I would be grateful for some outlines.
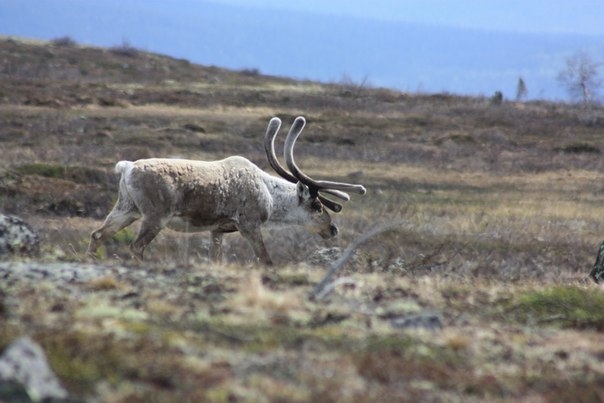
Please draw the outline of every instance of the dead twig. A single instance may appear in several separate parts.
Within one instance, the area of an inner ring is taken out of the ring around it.
[[[316,300],[321,300],[327,297],[337,286],[342,285],[356,285],[356,281],[350,277],[344,277],[335,280],[332,282],[326,285],[317,293],[312,297]]]
[[[329,291],[325,292],[326,287],[330,284],[332,278],[342,267],[349,259],[356,248],[368,240],[382,233],[387,232],[395,228],[403,225],[404,221],[398,221],[393,223],[379,225],[369,230],[355,240],[344,250],[342,254],[332,265],[324,277],[315,287],[309,295],[309,299],[313,300],[325,298],[336,286],[330,287]]]

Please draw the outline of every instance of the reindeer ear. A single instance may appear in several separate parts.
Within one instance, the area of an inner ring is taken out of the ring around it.
[[[296,187],[298,196],[300,200],[306,200],[310,198],[310,192],[309,187],[302,183],[303,182],[298,182]]]

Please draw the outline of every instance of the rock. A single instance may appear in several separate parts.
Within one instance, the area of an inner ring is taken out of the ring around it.
[[[601,280],[604,279],[604,240],[600,245],[596,260],[592,269],[589,275],[596,283],[600,283]]]
[[[342,253],[341,249],[337,247],[332,247],[330,248],[321,248],[315,251],[307,257],[307,262],[314,265],[318,265],[322,266],[329,265],[336,261]]]
[[[416,314],[418,315],[413,315],[398,317],[391,320],[391,326],[398,328],[408,328],[419,329],[421,328],[431,330],[438,330],[443,327],[442,322],[439,316],[435,314]]]
[[[27,394],[32,401],[39,401],[47,399],[65,399],[68,395],[67,391],[61,386],[58,379],[48,364],[44,350],[28,336],[23,336],[14,341],[8,346],[0,357],[0,391],[6,390],[6,385],[22,385]],[[0,402],[9,397],[0,395]],[[14,387],[8,389],[15,391]]]
[[[182,126],[182,127],[190,131],[200,133],[206,133],[206,132],[205,128],[195,123],[187,123]]]
[[[15,216],[0,214],[0,258],[9,255],[31,255],[37,253],[39,248],[39,237],[31,228],[28,224],[21,219]]]

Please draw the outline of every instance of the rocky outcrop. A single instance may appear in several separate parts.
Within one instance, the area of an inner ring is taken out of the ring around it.
[[[15,216],[0,214],[0,259],[13,255],[29,255],[36,254],[39,249],[39,237],[25,221]]]
[[[5,399],[14,401],[14,393],[21,394],[23,389],[31,401],[39,401],[53,399],[65,399],[68,395],[67,391],[61,386],[58,379],[50,367],[43,349],[29,337],[25,336],[17,339],[8,346],[0,357],[0,385],[10,385],[10,387],[0,387],[1,392],[12,394],[8,396],[0,396],[0,402]]]

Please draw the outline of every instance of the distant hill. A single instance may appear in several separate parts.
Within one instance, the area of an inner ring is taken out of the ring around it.
[[[187,59],[197,63],[237,69],[257,69],[268,74],[325,81],[350,81],[394,88],[415,92],[448,92],[488,96],[501,90],[508,99],[514,97],[518,78],[522,77],[528,87],[528,98],[564,99],[566,95],[554,78],[563,67],[565,57],[582,48],[598,56],[604,44],[604,37],[562,34],[520,34],[462,29],[293,12],[263,10],[186,0],[175,4],[158,0],[128,2],[109,0],[101,2],[85,2],[66,0],[43,0],[32,2],[19,2],[0,0],[0,34],[50,39],[68,35],[78,42],[103,46],[114,46],[127,43],[135,47]]]

